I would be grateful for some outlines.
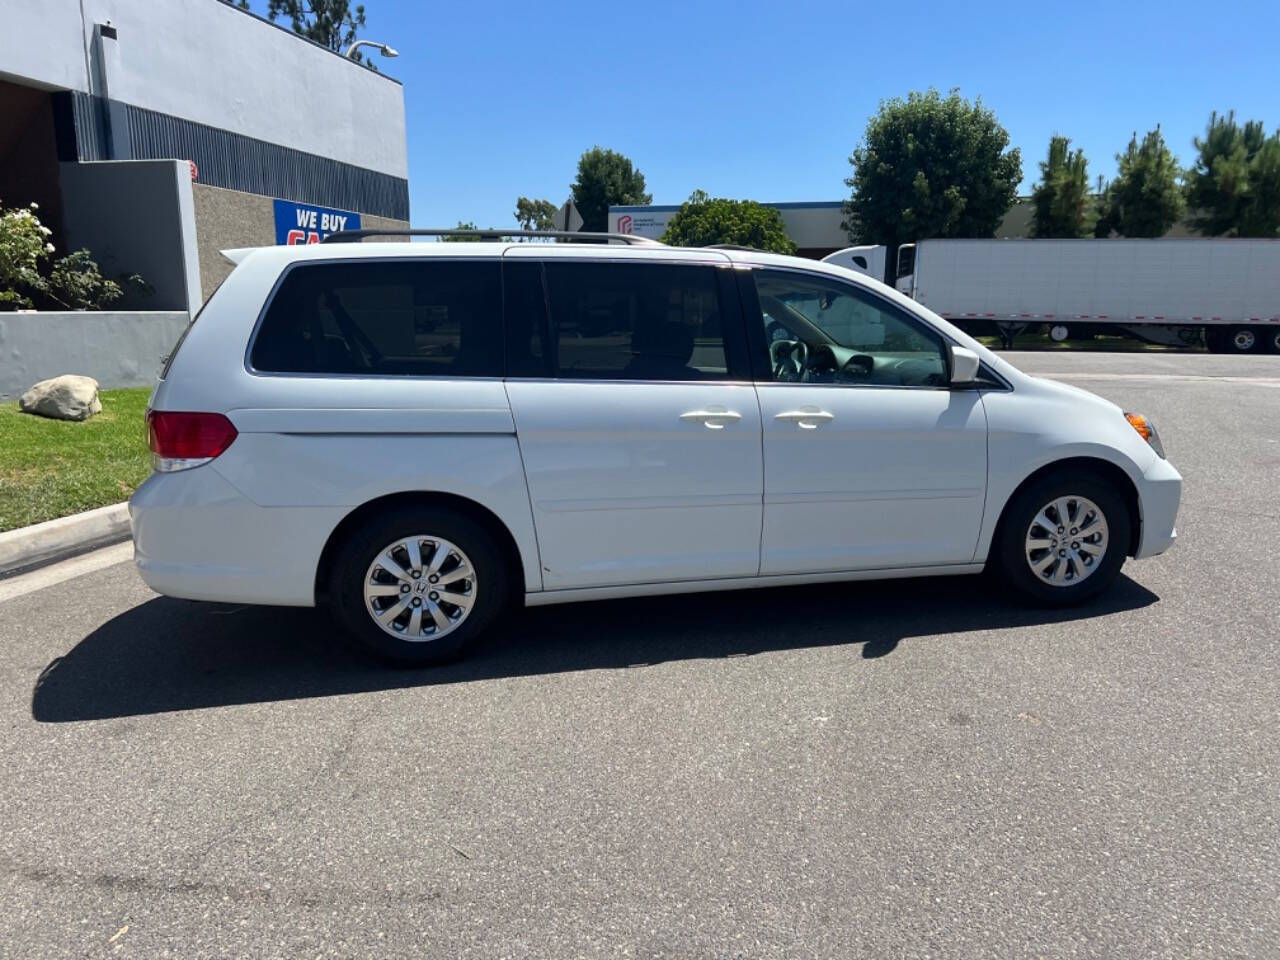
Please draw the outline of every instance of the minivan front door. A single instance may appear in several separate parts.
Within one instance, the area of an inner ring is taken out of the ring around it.
[[[531,249],[511,251],[504,259],[508,348],[508,394],[524,463],[546,590],[751,576],[758,571],[762,488],[761,424],[756,394],[746,372],[747,356],[736,289],[725,257],[693,252],[666,261],[619,252],[615,260],[586,259],[580,253]]]
[[[765,336],[756,339],[762,361],[767,350],[769,372],[757,386],[762,415],[765,480],[761,575],[769,575],[971,563],[983,515],[987,469],[987,418],[977,389],[949,390],[945,345],[938,333],[900,308],[852,284],[804,271],[752,270],[743,284],[749,319]]]

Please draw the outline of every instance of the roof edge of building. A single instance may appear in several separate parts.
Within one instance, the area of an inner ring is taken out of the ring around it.
[[[781,209],[832,209],[842,207],[846,201],[842,200],[835,201],[799,201],[779,202],[759,201],[760,205]],[[616,212],[673,212],[681,209],[682,204],[667,205],[646,204],[642,205],[611,205],[608,210]]]
[[[297,40],[310,45],[332,56],[349,63],[353,66],[390,82],[403,88],[403,82],[395,77],[364,65],[363,63],[353,60],[317,42],[250,10],[243,9],[225,0],[211,0],[239,13],[250,17],[261,23],[280,31]]]

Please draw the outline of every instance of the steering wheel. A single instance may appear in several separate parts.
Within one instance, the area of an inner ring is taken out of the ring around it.
[[[778,382],[797,382],[803,380],[808,366],[809,354],[807,345],[801,340],[777,340],[770,343],[769,348],[774,380]]]

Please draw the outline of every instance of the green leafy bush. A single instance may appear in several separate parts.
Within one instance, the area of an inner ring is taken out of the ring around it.
[[[779,210],[754,201],[713,198],[699,190],[694,192],[670,221],[660,241],[675,246],[706,246],[714,244],[735,244],[783,254],[794,254],[797,248],[787,234]]]
[[[55,262],[48,283],[51,296],[74,309],[99,309],[119,299],[123,293],[121,286],[114,281],[103,277],[98,266],[87,249],[79,249]]]
[[[26,207],[7,209],[0,208],[0,303],[11,304],[17,309],[30,308],[33,304],[32,300],[22,292],[23,288],[44,293],[47,289],[47,282],[37,268],[54,252],[54,245],[47,240],[51,231],[40,222],[36,213],[38,204],[33,203]]]
[[[89,250],[79,249],[53,262],[47,276],[39,269],[56,250],[49,238],[51,230],[42,224],[37,215],[38,205],[33,203],[26,207],[0,209],[0,305],[9,305],[15,309],[28,309],[34,305],[33,294],[45,301],[70,309],[101,309],[119,299],[126,289],[135,289],[147,296],[154,291],[139,274],[122,274],[117,281],[103,277]]]

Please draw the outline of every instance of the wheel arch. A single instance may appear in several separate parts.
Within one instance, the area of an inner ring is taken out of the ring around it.
[[[341,545],[351,533],[370,517],[383,512],[409,506],[429,506],[449,509],[467,516],[484,527],[494,539],[509,566],[516,595],[522,599],[526,589],[525,567],[517,540],[505,522],[489,508],[474,500],[455,494],[436,491],[404,491],[384,495],[370,500],[347,513],[329,535],[321,552],[316,571],[314,587],[317,604],[322,602],[327,594],[328,580]]]
[[[1092,472],[1113,485],[1120,493],[1127,509],[1130,521],[1130,539],[1126,547],[1126,557],[1135,555],[1141,542],[1141,530],[1142,526],[1141,503],[1136,485],[1130,476],[1123,468],[1112,462],[1098,457],[1076,456],[1052,461],[1039,467],[1024,478],[1006,497],[1000,509],[1000,514],[989,542],[986,559],[987,564],[992,563],[993,545],[1000,543],[1010,506],[1026,488],[1051,472],[1059,472],[1065,469]]]

